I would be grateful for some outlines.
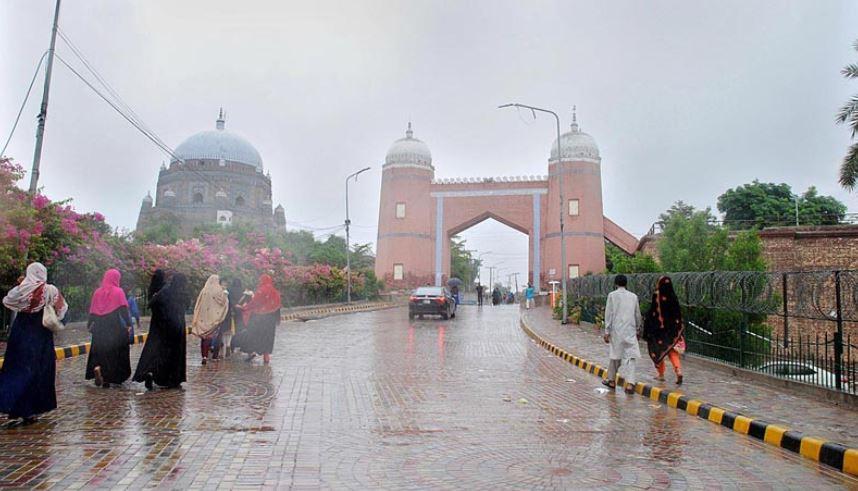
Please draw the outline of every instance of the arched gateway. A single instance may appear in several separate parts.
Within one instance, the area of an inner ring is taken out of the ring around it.
[[[435,179],[430,150],[424,142],[414,137],[410,122],[405,137],[395,141],[389,150],[383,167],[377,245],[376,274],[391,289],[405,288],[426,284],[442,284],[449,277],[451,237],[491,217],[529,236],[529,279],[544,289],[549,281],[561,279],[562,267],[568,267],[570,277],[605,271],[605,240],[613,243],[628,253],[634,253],[638,240],[603,215],[599,150],[594,139],[580,130],[573,114],[571,130],[561,136],[561,154],[558,159],[556,140],[552,146],[547,176],[530,176],[485,178]],[[561,207],[558,176],[564,174],[565,230],[568,265],[561,265],[559,213]]]

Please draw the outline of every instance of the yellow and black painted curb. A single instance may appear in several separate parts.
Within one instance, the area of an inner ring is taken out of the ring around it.
[[[362,304],[346,305],[288,313],[281,318],[285,321],[297,319],[309,315],[326,315],[343,314],[366,311],[384,309],[397,306],[397,304],[391,303],[375,303],[369,304]],[[90,342],[68,346],[55,348],[56,359],[59,360],[83,355],[88,353],[92,347]],[[140,344],[144,343],[148,337],[148,332],[134,336],[133,344]],[[2,367],[4,358],[0,357],[0,367]],[[187,328],[187,333],[190,334],[190,328]]]
[[[651,400],[656,401],[740,433],[763,441],[768,444],[796,453],[811,460],[825,464],[847,474],[858,476],[858,449],[847,447],[841,444],[805,435],[799,432],[744,415],[690,397],[680,392],[663,389],[639,382],[633,387],[636,393]],[[607,377],[607,369],[599,365],[576,356],[551,343],[540,336],[528,326],[522,317],[520,321],[523,330],[541,346],[571,364],[603,379]],[[626,386],[625,382],[619,375],[616,380],[618,387]]]

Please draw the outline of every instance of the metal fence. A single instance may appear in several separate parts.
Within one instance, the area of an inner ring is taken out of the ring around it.
[[[701,272],[669,274],[682,307],[686,324],[686,344],[689,352],[779,377],[855,394],[858,390],[856,379],[858,370],[858,335],[858,270],[831,270],[807,272]],[[614,275],[578,277],[570,282],[570,302],[603,308],[604,300],[613,288]],[[647,309],[658,279],[664,274],[648,273],[628,275],[628,289],[637,294]]]

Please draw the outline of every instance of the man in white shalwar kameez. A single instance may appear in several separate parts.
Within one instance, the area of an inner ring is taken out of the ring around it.
[[[615,388],[616,375],[622,365],[626,365],[626,393],[633,393],[635,384],[635,361],[641,356],[638,341],[639,332],[642,326],[642,317],[640,312],[638,296],[626,289],[627,279],[624,275],[617,275],[614,282],[617,288],[608,295],[605,313],[604,326],[604,341],[609,344],[609,356],[610,360],[607,379],[602,383],[611,388]]]

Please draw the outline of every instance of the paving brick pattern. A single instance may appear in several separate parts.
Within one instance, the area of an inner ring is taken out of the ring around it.
[[[596,380],[535,345],[519,328],[519,310],[514,306],[476,308],[463,305],[457,320],[408,322],[404,308],[362,313],[314,321],[285,323],[279,328],[275,354],[271,366],[228,359],[200,366],[195,342],[189,346],[189,379],[184,389],[147,392],[138,384],[103,390],[83,381],[85,356],[58,361],[60,409],[46,416],[37,425],[0,429],[0,486],[34,488],[90,488],[239,489],[243,488],[348,489],[395,489],[624,488],[818,489],[858,486],[858,481],[793,455],[639,397],[604,392]]]

